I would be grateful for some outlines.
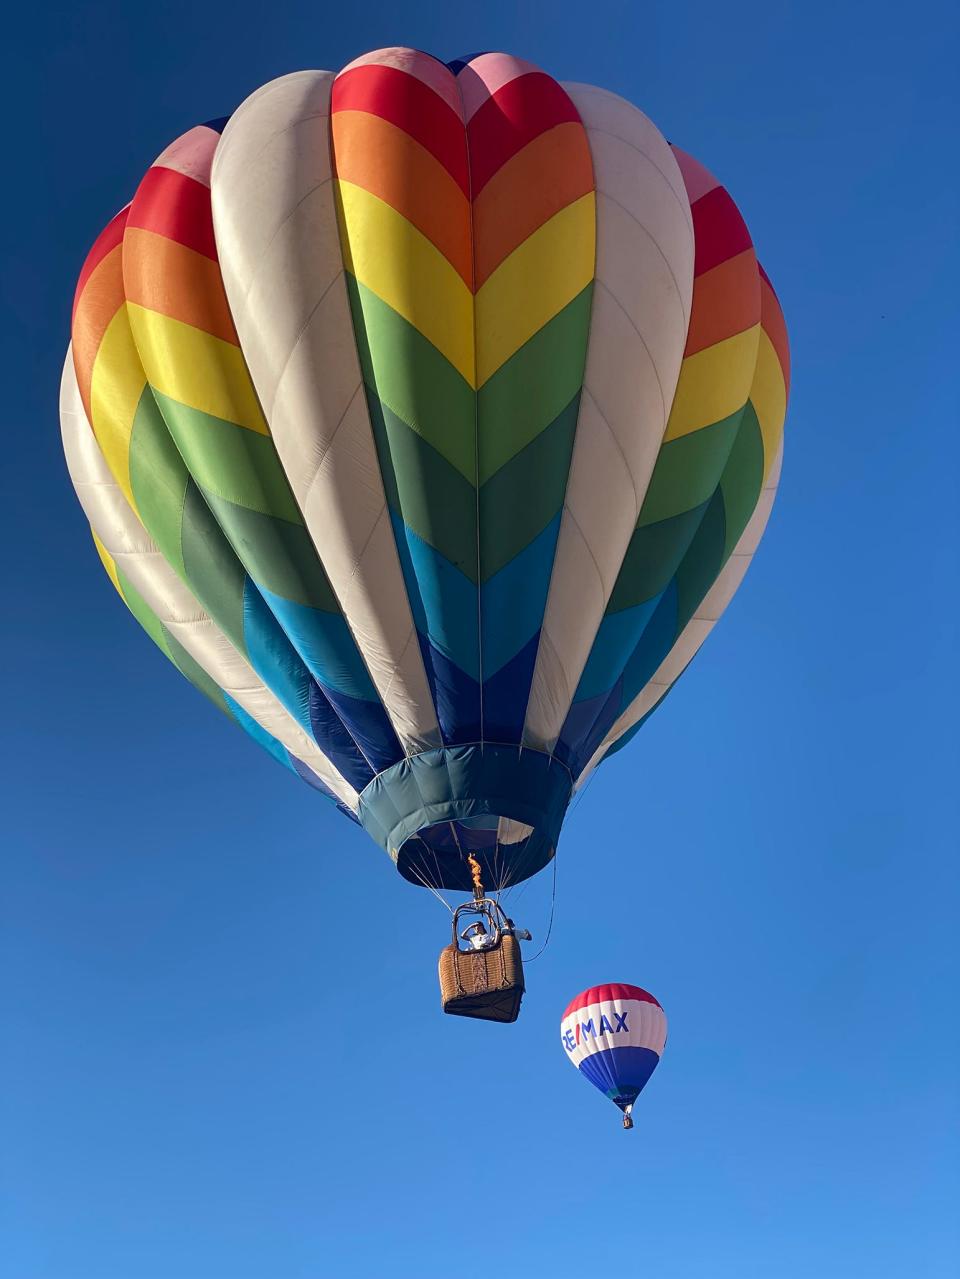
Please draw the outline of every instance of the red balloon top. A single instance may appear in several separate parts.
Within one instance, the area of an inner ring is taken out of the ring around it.
[[[562,1020],[572,1013],[589,1005],[615,1000],[633,999],[651,1003],[658,1007],[662,1007],[654,996],[640,987],[624,983],[610,983],[589,988],[574,998],[567,1007],[563,1014]]]

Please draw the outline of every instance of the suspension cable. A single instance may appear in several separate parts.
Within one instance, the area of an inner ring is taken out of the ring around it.
[[[429,878],[411,861],[409,867],[419,880],[422,885],[427,888],[436,899],[452,914],[453,909],[443,896],[439,889],[439,864],[438,868],[438,879],[437,884],[431,883]],[[432,853],[436,863],[436,854],[419,834],[418,839],[425,851]],[[424,873],[428,871],[427,863],[423,860],[422,867]]]
[[[558,856],[556,850],[553,859],[553,872],[550,916],[544,941],[537,952],[529,958],[524,957],[524,965],[532,962],[541,956],[547,948],[551,937],[554,920],[556,899],[557,879],[557,864]]]

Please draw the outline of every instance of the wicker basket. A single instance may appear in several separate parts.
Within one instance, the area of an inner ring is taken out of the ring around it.
[[[439,974],[443,1012],[450,1014],[508,1023],[517,1020],[525,987],[519,942],[512,933],[503,931],[507,922],[494,902],[482,909],[472,906],[459,908],[454,916],[453,941],[440,952]],[[485,914],[494,925],[495,944],[484,950],[462,950],[458,943],[457,928],[461,912]]]

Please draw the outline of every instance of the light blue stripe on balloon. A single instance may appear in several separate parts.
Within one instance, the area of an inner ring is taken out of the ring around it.
[[[482,586],[481,597],[484,680],[488,679],[509,662],[537,632],[542,623],[556,548],[560,517],[559,513],[534,540]]]
[[[263,728],[233,699],[228,694],[224,693],[224,697],[230,713],[251,738],[283,765],[295,772],[288,753],[285,747]]]
[[[347,696],[367,701],[378,701],[376,690],[364,665],[345,620],[341,615],[327,612],[282,598],[259,586],[260,592],[309,670],[322,685]]]
[[[622,673],[660,602],[662,594],[635,606],[603,617],[573,700],[577,702],[597,697],[609,691]]]
[[[244,639],[251,665],[264,683],[308,734],[312,735],[309,689],[310,675],[256,586],[247,578],[244,583],[243,602]]]
[[[404,523],[400,517],[391,512],[396,543],[415,625],[442,655],[474,680],[480,679],[477,587],[473,582]]]
[[[620,712],[626,709],[652,677],[670,651],[677,638],[678,626],[678,589],[675,577],[665,590],[655,612],[624,669]]]

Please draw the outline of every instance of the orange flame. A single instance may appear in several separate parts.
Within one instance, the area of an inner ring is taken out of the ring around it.
[[[481,868],[480,864],[473,854],[469,852],[467,859],[472,875],[474,891],[474,896],[478,900],[484,897],[484,890],[481,878]]]

